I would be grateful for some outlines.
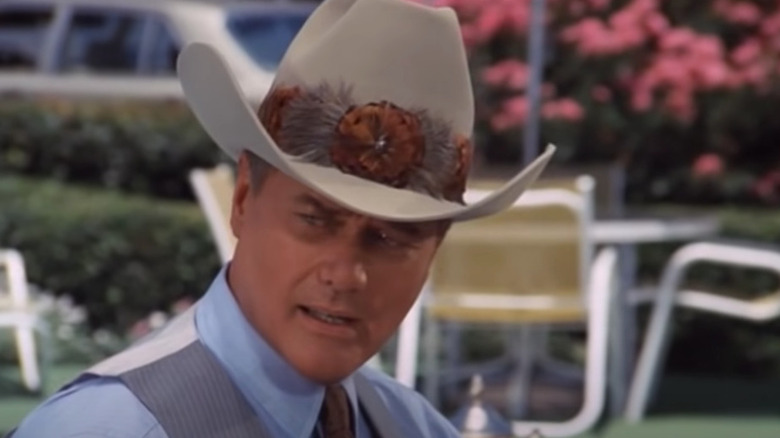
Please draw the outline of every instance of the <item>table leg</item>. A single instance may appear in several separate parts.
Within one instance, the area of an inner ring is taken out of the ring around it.
[[[618,249],[619,259],[618,263],[619,287],[612,317],[611,344],[610,365],[610,413],[614,416],[620,416],[623,412],[635,359],[636,331],[637,324],[635,307],[630,302],[630,292],[635,286],[637,266],[636,246],[632,245],[620,245]]]

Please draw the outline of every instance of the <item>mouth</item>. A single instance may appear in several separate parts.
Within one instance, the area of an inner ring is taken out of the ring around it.
[[[336,326],[348,326],[354,324],[357,320],[354,318],[346,316],[342,314],[330,313],[328,311],[321,309],[316,309],[312,307],[304,306],[299,306],[299,309],[305,314],[315,320],[328,324]]]

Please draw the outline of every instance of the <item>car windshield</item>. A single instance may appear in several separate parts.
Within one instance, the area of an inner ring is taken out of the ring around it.
[[[282,12],[271,14],[254,14],[243,12],[239,14],[233,14],[228,17],[227,26],[232,35],[256,63],[263,68],[273,70],[277,67],[289,45],[308,17],[308,13],[296,12]]]

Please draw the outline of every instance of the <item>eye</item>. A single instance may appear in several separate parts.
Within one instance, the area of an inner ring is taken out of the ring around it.
[[[303,221],[307,224],[313,226],[318,227],[322,227],[326,225],[326,220],[322,217],[314,214],[298,213],[297,216]]]
[[[406,242],[380,229],[372,229],[367,231],[367,240],[370,245],[379,246],[391,249],[400,248],[404,248],[409,246]]]

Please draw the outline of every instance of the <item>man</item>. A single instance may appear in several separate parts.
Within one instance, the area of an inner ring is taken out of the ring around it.
[[[208,44],[196,43],[181,51],[178,71],[190,107],[214,141],[238,163],[230,225],[237,240],[234,256],[198,303],[159,332],[90,369],[28,416],[15,433],[14,438],[79,437],[148,438],[281,437],[456,437],[458,432],[420,396],[378,371],[363,366],[394,333],[419,294],[440,241],[453,221],[474,219],[507,209],[538,175],[552,154],[552,147],[502,189],[478,204],[465,206],[463,198],[470,163],[473,104],[467,64],[456,17],[451,10],[431,8],[401,0],[326,0],[312,15],[292,43],[279,68],[275,83],[258,112],[249,108],[223,59]]]

